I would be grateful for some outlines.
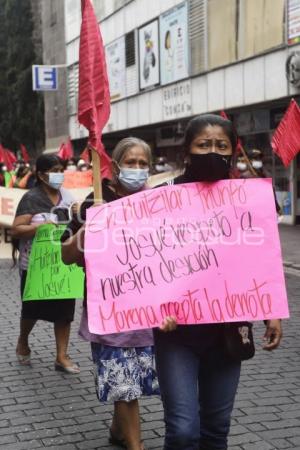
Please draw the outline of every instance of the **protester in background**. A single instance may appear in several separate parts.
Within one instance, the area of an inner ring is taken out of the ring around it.
[[[69,219],[68,212],[73,199],[67,191],[61,188],[63,181],[63,162],[57,155],[41,155],[36,162],[36,171],[37,185],[23,196],[17,208],[16,215],[11,230],[12,239],[19,239],[19,265],[21,277],[21,296],[25,287],[29,258],[31,250],[32,242],[38,227],[45,223],[58,223]],[[78,366],[72,362],[67,353],[71,323],[74,317],[75,299],[62,299],[60,300],[37,300],[22,302],[20,326],[20,333],[17,344],[16,351],[17,358],[21,364],[30,364],[31,352],[28,340],[31,332],[37,320],[45,320],[54,323],[54,328],[56,343],[56,352],[55,370],[63,371],[74,375],[79,372]]]
[[[234,174],[238,178],[242,178],[246,179],[251,178],[271,178],[271,174],[268,173],[265,168],[263,162],[263,153],[257,149],[253,149],[247,152],[248,162],[244,155],[239,155],[237,159],[236,167],[239,172]],[[274,194],[274,198],[276,210],[279,215],[282,213],[281,208],[277,200],[276,193],[274,187],[273,188]],[[249,165],[250,162],[251,168]]]
[[[82,159],[80,159],[77,164],[77,170],[81,171],[85,171],[89,170],[90,167],[88,163],[87,163]]]
[[[237,158],[236,169],[237,167],[237,173],[235,174],[237,178],[253,178],[253,175],[250,170],[249,163],[245,157],[245,156],[241,154]]]
[[[7,168],[4,163],[0,163],[0,185],[1,187],[5,187],[5,175]]]
[[[14,188],[27,189],[28,180],[32,174],[31,169],[30,171],[30,166],[26,164],[27,165],[24,164],[19,167],[16,173],[16,178],[13,185]]]
[[[142,330],[101,336],[89,333],[87,322],[87,309],[85,297],[79,334],[86,340],[91,342],[92,355],[95,366],[95,375],[97,394],[100,401],[114,402],[114,414],[110,432],[110,443],[132,450],[140,450],[145,448],[141,442],[138,398],[144,395],[153,395],[159,393],[157,378],[154,366],[152,330]],[[144,189],[148,177],[151,164],[151,149],[144,141],[129,136],[118,143],[112,154],[113,165],[112,169],[113,177],[111,182],[104,180],[102,184],[104,202],[111,202]],[[73,218],[61,240],[66,243],[62,246],[62,256],[65,263],[69,264],[76,262],[83,265],[83,254],[80,250],[83,246],[83,235],[81,225],[86,221],[86,211],[93,201],[93,194],[90,194],[82,205],[79,219]]]
[[[66,170],[74,171],[78,170],[77,169],[76,163],[74,159],[70,159],[67,163]]]
[[[256,149],[253,149],[248,152],[248,157],[251,164],[254,170],[258,177],[263,178],[270,176],[268,175],[264,167],[263,160],[263,154],[260,150]]]
[[[166,430],[164,450],[226,450],[231,416],[240,374],[241,362],[232,358],[226,352],[224,343],[227,330],[223,324],[193,325],[180,325],[176,328],[175,318],[168,317],[163,330],[156,329],[154,333],[157,368],[165,415]],[[185,134],[184,145],[187,161],[185,173],[174,180],[174,184],[202,181],[209,182],[230,178],[234,164],[237,139],[230,121],[219,116],[208,114],[196,117],[189,122]],[[273,350],[278,346],[282,335],[280,320],[267,320],[264,350]]]
[[[159,157],[156,159],[155,166],[155,171],[158,173],[166,172],[168,171],[172,171],[173,169],[173,167],[169,164],[168,163],[166,158],[164,157]]]

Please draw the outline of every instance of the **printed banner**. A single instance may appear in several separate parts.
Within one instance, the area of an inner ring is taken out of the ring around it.
[[[197,324],[285,318],[289,316],[272,184],[271,179],[250,179],[246,180],[229,180],[212,183],[194,183],[164,187],[138,193],[111,203],[88,209],[85,236],[85,255],[87,279],[89,328],[92,333],[103,334],[160,326],[165,316],[174,315],[180,324]]]
[[[110,90],[110,95],[111,101],[118,100],[122,98],[126,95],[126,80],[125,75],[126,71],[125,58],[125,36],[122,37],[107,45],[105,48],[106,57],[108,74]]]
[[[8,188],[0,187],[0,225],[7,227],[11,227],[14,219],[15,214],[18,204],[23,196],[28,190],[23,189],[13,188]],[[76,202],[84,200],[88,194],[92,191],[92,187],[86,188],[70,189],[70,191],[74,198]]]
[[[82,269],[75,264],[69,265],[65,265],[61,259],[61,245],[60,238],[66,226],[46,224],[39,227],[35,236],[30,255],[29,265],[23,297],[23,301],[34,300],[57,300],[64,299],[83,298],[84,274]]]
[[[76,171],[70,171],[66,170],[64,173],[64,180],[63,187],[67,189],[78,189],[90,187],[93,185],[93,175],[92,170],[82,171],[84,172]]]
[[[159,83],[159,52],[158,29],[158,20],[155,20],[140,28],[138,32],[139,40],[139,67],[140,89],[144,89],[151,86],[155,85]]]
[[[167,11],[161,15],[159,19],[160,37],[160,61],[161,83],[163,85],[169,83],[188,77],[189,73],[188,58],[189,53],[188,42],[188,11],[187,2],[184,2]]]
[[[300,5],[299,0],[288,0],[288,43],[291,44],[295,44],[300,42]]]

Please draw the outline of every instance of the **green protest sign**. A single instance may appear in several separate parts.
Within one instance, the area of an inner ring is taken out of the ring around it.
[[[65,265],[61,259],[61,244],[60,239],[65,229],[65,225],[57,225],[47,224],[39,227],[34,238],[30,255],[29,264],[23,297],[23,301],[34,300],[53,300],[79,298],[83,298],[84,274],[83,270],[75,264],[69,265]]]

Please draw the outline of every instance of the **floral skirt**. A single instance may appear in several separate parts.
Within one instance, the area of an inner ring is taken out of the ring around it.
[[[98,397],[101,402],[106,402],[124,401],[129,402],[143,396],[160,395],[157,375],[155,367],[155,363],[153,347],[140,347],[124,348],[107,346],[95,343],[91,343],[92,355],[95,367],[95,376],[96,392]]]

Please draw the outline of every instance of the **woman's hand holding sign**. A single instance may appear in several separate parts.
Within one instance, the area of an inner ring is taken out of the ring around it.
[[[165,317],[160,327],[160,330],[164,332],[168,332],[173,331],[177,328],[177,322],[175,317],[173,316],[168,316],[166,317]]]

